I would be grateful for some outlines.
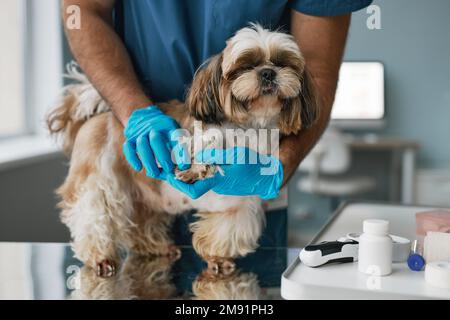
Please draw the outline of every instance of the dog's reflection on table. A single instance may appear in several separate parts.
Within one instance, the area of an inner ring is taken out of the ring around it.
[[[107,278],[98,276],[96,270],[88,266],[83,266],[78,274],[77,287],[71,294],[71,298],[76,299],[112,299],[116,300],[123,299],[165,299],[172,298],[176,292],[176,288],[172,281],[171,271],[171,267],[174,261],[171,257],[157,256],[159,257],[129,255],[115,275]]]
[[[267,298],[267,287],[273,287],[279,285],[275,279],[279,279],[285,261],[280,254],[279,250],[260,250],[237,263],[237,268],[222,272],[209,268],[195,253],[191,248],[183,248],[179,256],[142,256],[130,254],[124,259],[114,276],[106,278],[97,276],[97,271],[87,266],[83,266],[77,276],[77,285],[70,295],[70,299],[208,299],[225,299],[229,300],[242,299],[258,299]],[[264,267],[264,263],[270,264],[271,268]],[[274,269],[278,264],[279,268]]]
[[[261,288],[260,288],[257,277],[254,273],[247,273],[240,270],[234,270],[229,274],[214,273],[209,269],[205,269],[194,281],[192,284],[193,295],[195,299],[204,300],[254,300],[262,298]]]

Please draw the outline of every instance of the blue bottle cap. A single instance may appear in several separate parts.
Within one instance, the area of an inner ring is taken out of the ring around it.
[[[421,255],[417,254],[411,254],[408,259],[407,262],[409,268],[414,271],[420,271],[424,268],[425,264],[425,260],[424,259]]]

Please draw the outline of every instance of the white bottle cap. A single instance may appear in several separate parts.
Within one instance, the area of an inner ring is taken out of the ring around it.
[[[389,221],[385,220],[369,219],[368,220],[364,220],[363,225],[363,232],[366,233],[376,235],[387,235],[389,230]]]

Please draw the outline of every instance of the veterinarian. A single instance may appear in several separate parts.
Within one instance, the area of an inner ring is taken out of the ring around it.
[[[367,7],[373,0],[257,0],[199,0],[195,1],[177,0],[64,0],[63,11],[72,4],[81,8],[81,29],[66,30],[72,52],[80,65],[97,89],[108,102],[125,129],[126,142],[124,146],[124,153],[131,166],[138,171],[144,168],[151,177],[165,180],[194,199],[211,189],[218,193],[229,195],[265,195],[269,198],[276,196],[280,188],[293,174],[301,161],[314,145],[326,127],[329,119],[352,11]],[[291,32],[301,49],[306,61],[306,67],[312,75],[320,101],[320,118],[313,127],[298,134],[286,137],[281,141],[279,155],[281,164],[275,174],[269,177],[260,175],[259,170],[249,170],[249,166],[259,166],[260,164],[240,164],[230,165],[226,172],[227,182],[214,178],[187,184],[173,178],[174,165],[171,160],[170,133],[179,127],[177,123],[154,106],[154,102],[175,99],[183,100],[186,89],[191,82],[196,69],[209,57],[223,50],[226,40],[250,22],[257,22],[272,29],[279,27]],[[161,165],[161,170],[156,164],[156,158]],[[148,108],[146,112],[136,110]],[[146,159],[143,165],[139,159]]]

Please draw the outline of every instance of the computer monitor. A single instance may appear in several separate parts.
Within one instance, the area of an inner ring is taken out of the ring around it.
[[[382,63],[378,62],[343,62],[340,69],[338,85],[334,104],[331,115],[331,125],[345,129],[376,129],[384,126],[385,114],[384,83],[384,67]]]

